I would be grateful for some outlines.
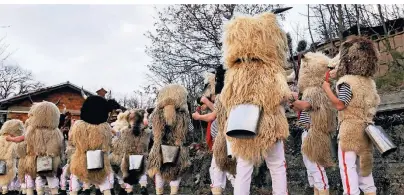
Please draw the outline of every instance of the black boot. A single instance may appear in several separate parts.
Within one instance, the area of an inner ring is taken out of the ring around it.
[[[148,192],[147,188],[143,186],[142,186],[140,190],[141,195],[149,195]]]
[[[66,190],[59,190],[59,195],[67,195]]]
[[[103,193],[99,190],[101,189],[96,189],[95,195],[103,195]],[[112,195],[112,191],[111,189],[111,193]]]
[[[91,188],[89,189],[83,190],[82,193],[84,195],[91,195]],[[77,193],[80,194],[80,192]]]

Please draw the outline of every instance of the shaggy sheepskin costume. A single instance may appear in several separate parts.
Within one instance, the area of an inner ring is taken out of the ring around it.
[[[225,27],[223,48],[224,52],[225,66],[227,70],[225,78],[225,84],[220,97],[225,113],[217,113],[220,115],[228,116],[231,109],[235,106],[246,103],[256,105],[261,107],[262,113],[257,131],[257,136],[251,139],[238,139],[227,137],[232,143],[232,152],[235,157],[240,157],[257,165],[261,164],[264,155],[268,153],[273,145],[279,140],[285,140],[289,134],[289,126],[284,111],[280,104],[285,98],[291,96],[291,92],[287,84],[283,68],[285,63],[287,63],[287,41],[285,33],[281,30],[277,22],[275,14],[269,13],[265,13],[256,17],[238,17],[230,21]],[[218,129],[228,129],[222,126]]]
[[[56,176],[57,172],[61,165],[61,160],[64,153],[63,143],[64,139],[62,132],[58,129],[60,113],[59,108],[53,103],[44,101],[39,103],[34,103],[28,114],[29,117],[25,124],[26,128],[25,140],[17,145],[17,153],[20,158],[19,163],[19,177],[21,181],[25,181],[25,175],[29,176],[31,180],[36,178],[37,183],[42,183],[36,186],[38,194],[44,194],[43,176],[47,178],[50,187],[53,195],[58,193],[59,182]],[[52,171],[38,174],[37,171],[37,167],[36,158],[43,156],[47,156],[52,158],[53,167]],[[27,188],[27,194],[33,193],[32,189]],[[37,175],[42,176],[37,178]]]
[[[70,137],[72,145],[75,147],[74,152],[71,157],[70,168],[70,172],[81,181],[85,183],[105,186],[108,181],[111,171],[110,161],[108,157],[110,150],[112,135],[110,126],[107,122],[109,112],[111,112],[111,109],[106,99],[99,96],[89,96],[82,105],[80,116],[81,120],[76,121],[72,127]],[[86,153],[91,150],[102,150],[104,155],[103,159],[104,161],[104,168],[97,170],[87,170],[87,160]],[[99,189],[105,194],[110,194],[110,188]]]
[[[302,56],[301,66],[299,72],[298,88],[301,94],[302,92],[302,100],[311,100],[311,109],[308,111],[310,116],[311,122],[307,136],[303,142],[302,151],[311,162],[315,162],[324,167],[334,166],[330,150],[331,144],[330,133],[334,131],[336,126],[336,111],[332,107],[331,103],[321,86],[325,78],[326,73],[328,69],[329,58],[323,54],[319,53],[312,53],[310,52]]]
[[[189,155],[188,148],[183,144],[185,143],[190,121],[190,114],[188,109],[187,98],[188,92],[182,85],[172,84],[166,86],[159,91],[156,104],[156,107],[152,114],[152,121],[154,142],[148,157],[148,173],[150,177],[152,177],[157,174],[161,175],[162,179],[167,182],[179,180],[189,166]],[[179,147],[179,153],[177,158],[177,162],[173,165],[169,164],[162,164],[163,160],[161,145],[175,146]],[[173,186],[171,186],[172,194],[176,194],[178,192],[173,192]],[[156,188],[157,194],[163,193]]]
[[[126,129],[129,125],[128,118],[130,113],[128,112],[130,111],[124,111],[126,112],[122,112],[118,114],[117,119],[115,122],[111,123],[112,128],[116,131],[119,132],[124,129]]]
[[[342,43],[340,50],[340,63],[337,70],[337,75],[339,79],[337,82],[337,93],[341,84],[345,83],[350,86],[352,93],[352,98],[348,106],[343,110],[338,112],[339,130],[339,143],[342,151],[354,151],[359,157],[359,166],[360,170],[359,174],[362,176],[368,176],[372,173],[373,159],[373,148],[371,140],[364,131],[368,123],[373,123],[373,119],[376,113],[380,100],[373,77],[377,70],[379,53],[376,47],[372,41],[362,37],[354,37]]]
[[[13,142],[6,141],[6,137],[9,136],[15,137],[16,136],[22,136],[24,129],[22,121],[15,119],[4,122],[2,127],[0,131],[0,160],[6,163],[6,175],[0,175],[0,185],[2,189],[3,194],[7,194],[8,190],[7,186],[13,181],[16,176],[17,170],[17,157],[14,148],[17,144]]]
[[[110,157],[112,165],[119,166],[120,168],[119,172],[119,176],[123,177],[124,182],[128,184],[133,185],[139,182],[140,177],[145,174],[146,168],[146,159],[144,159],[143,167],[139,170],[133,171],[129,171],[129,155],[142,155],[146,158],[148,154],[148,148],[150,140],[151,134],[151,130],[146,127],[143,122],[145,111],[140,109],[136,109],[131,112],[133,112],[134,118],[130,122],[131,125],[126,126],[126,128],[121,130],[121,135],[113,139],[112,144],[112,152]]]

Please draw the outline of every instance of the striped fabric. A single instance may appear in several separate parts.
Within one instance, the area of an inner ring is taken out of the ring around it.
[[[213,139],[217,136],[218,132],[217,121],[216,118],[211,124],[211,135]]]
[[[299,119],[299,123],[302,124],[309,124],[311,123],[311,119],[309,113],[306,111],[301,111],[300,117]]]
[[[349,105],[350,102],[352,98],[352,92],[349,84],[345,83],[343,83],[338,86],[338,99],[342,101],[343,103],[344,101],[345,106]]]

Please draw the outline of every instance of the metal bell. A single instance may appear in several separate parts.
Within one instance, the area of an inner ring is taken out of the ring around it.
[[[179,152],[179,147],[177,146],[161,145],[162,154],[163,160],[163,164],[167,164],[170,163],[175,164],[177,160]]]
[[[144,156],[142,155],[129,155],[129,170],[139,170],[141,169],[143,164],[143,160]]]
[[[366,133],[372,141],[373,143],[379,151],[381,153],[382,157],[385,157],[391,153],[397,150],[397,146],[392,142],[392,140],[388,134],[386,134],[386,133],[381,126],[369,125],[368,125],[365,130]]]
[[[96,170],[104,168],[104,154],[102,150],[90,150],[86,152],[87,162],[87,169],[90,170]]]
[[[257,129],[260,117],[261,111],[260,107],[256,105],[250,104],[241,104],[232,108],[229,115],[227,122],[227,128],[226,135],[231,137],[244,139],[248,138],[252,138],[256,136],[257,134]]]
[[[36,160],[36,165],[37,171],[38,173],[43,172],[52,171],[53,167],[53,164],[52,157],[46,156],[38,156]]]
[[[232,158],[232,156],[231,143],[232,142],[228,141],[229,140],[225,138],[226,140],[226,144],[227,156],[228,158]]]

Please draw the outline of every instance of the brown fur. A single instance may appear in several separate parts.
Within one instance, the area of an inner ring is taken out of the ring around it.
[[[350,85],[353,95],[350,104],[343,110],[338,113],[338,118],[340,125],[339,129],[340,145],[342,151],[354,151],[359,157],[360,165],[360,175],[367,176],[372,172],[373,160],[373,147],[371,141],[364,131],[366,127],[366,123],[373,123],[373,118],[376,113],[377,107],[380,103],[380,98],[377,92],[375,82],[370,78],[352,75],[346,75],[337,81],[337,86],[344,82]]]
[[[16,136],[20,136],[23,134],[24,130],[23,124],[22,121],[21,121],[17,119],[11,119],[13,120],[9,120],[4,123],[0,131],[0,136],[2,136],[9,135],[14,137]]]
[[[0,175],[0,186],[6,186],[16,177],[17,169],[17,154],[15,150],[15,148],[17,144],[13,142],[6,141],[7,134],[8,135],[13,136],[13,137],[22,135],[24,131],[24,129],[22,121],[16,119],[12,119],[5,122],[2,127],[0,131],[0,160],[4,160],[6,163],[6,171],[7,171],[6,175]]]
[[[207,89],[203,92],[203,96],[208,97],[212,96],[210,95],[215,95],[215,82],[216,84],[215,78],[215,74],[210,73],[206,73],[205,78],[205,84],[209,84],[208,85]]]
[[[215,161],[220,170],[229,172],[230,174],[235,175],[236,173],[236,163],[237,163],[235,159],[230,159],[227,157],[226,140],[226,136],[224,128],[227,120],[226,111],[220,101],[220,95],[217,95],[215,104],[217,116],[216,116],[218,132],[217,136],[214,141],[213,150],[215,158]]]
[[[93,125],[85,122],[81,120],[75,122],[71,129],[71,138],[72,144],[76,149],[71,157],[70,168],[71,173],[78,177],[81,181],[94,184],[101,184],[109,174],[111,170],[110,162],[108,156],[109,155],[112,136],[111,132],[111,128],[108,123],[102,123],[98,125]],[[102,150],[104,153],[104,168],[100,170],[92,171],[87,170],[86,159],[86,150]]]
[[[333,166],[334,164],[331,155],[330,147],[331,145],[330,132],[334,132],[336,125],[336,111],[332,109],[332,105],[321,86],[325,78],[325,74],[328,69],[327,67],[330,59],[326,56],[320,53],[312,53],[310,52],[304,55],[299,72],[299,79],[298,83],[299,91],[303,94],[302,99],[305,100],[311,100],[312,104],[312,109],[309,111],[311,119],[311,123],[307,137],[303,140],[302,151],[308,158],[310,161],[315,162],[325,167]]]
[[[139,136],[135,136],[132,131],[132,127],[127,127],[121,131],[121,136],[113,139],[112,144],[112,151],[110,156],[111,164],[116,166],[120,166],[120,172],[121,176],[125,179],[125,178],[130,177],[132,182],[129,183],[132,184],[137,183],[137,181],[140,177],[144,172],[139,171],[133,172],[134,171],[129,172],[129,155],[144,155],[146,159],[148,154],[148,149],[151,133],[152,132],[143,125],[141,127],[141,131]],[[135,114],[135,118],[132,120],[137,121],[138,119],[142,120],[145,114],[139,110],[134,110]],[[144,163],[143,171],[146,169],[146,163]],[[136,176],[130,176],[134,174]]]
[[[56,105],[50,102],[43,101],[45,102],[36,103],[32,106],[29,112],[29,118],[25,124],[26,128],[25,140],[17,145],[17,152],[20,157],[18,169],[20,178],[27,174],[34,178],[36,177],[36,158],[39,156],[50,156],[53,160],[53,168],[52,172],[41,175],[44,176],[55,176],[61,164],[61,160],[63,156],[63,137],[62,133],[58,128],[60,112]]]
[[[289,134],[289,127],[281,102],[285,97],[289,97],[291,93],[286,81],[283,68],[286,62],[287,44],[286,34],[280,28],[275,15],[271,13],[265,13],[255,17],[238,17],[230,21],[225,27],[223,46],[224,53],[225,65],[228,69],[225,78],[225,84],[221,94],[221,101],[227,112],[227,117],[232,108],[240,104],[248,103],[257,105],[262,108],[262,113],[258,129],[258,134],[255,138],[249,139],[240,139],[228,138],[232,143],[232,152],[235,157],[240,157],[257,165],[261,163],[264,156],[266,156],[276,141],[286,139]]]
[[[187,92],[185,88],[179,85],[173,84],[167,86],[160,90],[157,100],[157,106],[152,115],[154,143],[148,157],[148,173],[151,178],[157,173],[160,173],[165,181],[170,181],[175,180],[189,167],[189,156],[188,149],[182,145],[185,141],[190,117],[187,106]],[[179,146],[180,150],[179,158],[176,166],[172,167],[167,167],[166,165],[162,165],[162,159],[161,146],[162,144],[166,145]],[[169,130],[166,130],[166,125],[170,126]]]
[[[368,39],[364,37],[354,37],[342,43],[340,50],[340,63],[337,72],[339,77],[346,75],[358,75],[366,77],[370,77],[374,75],[378,69],[378,65],[379,53],[373,41]]]

